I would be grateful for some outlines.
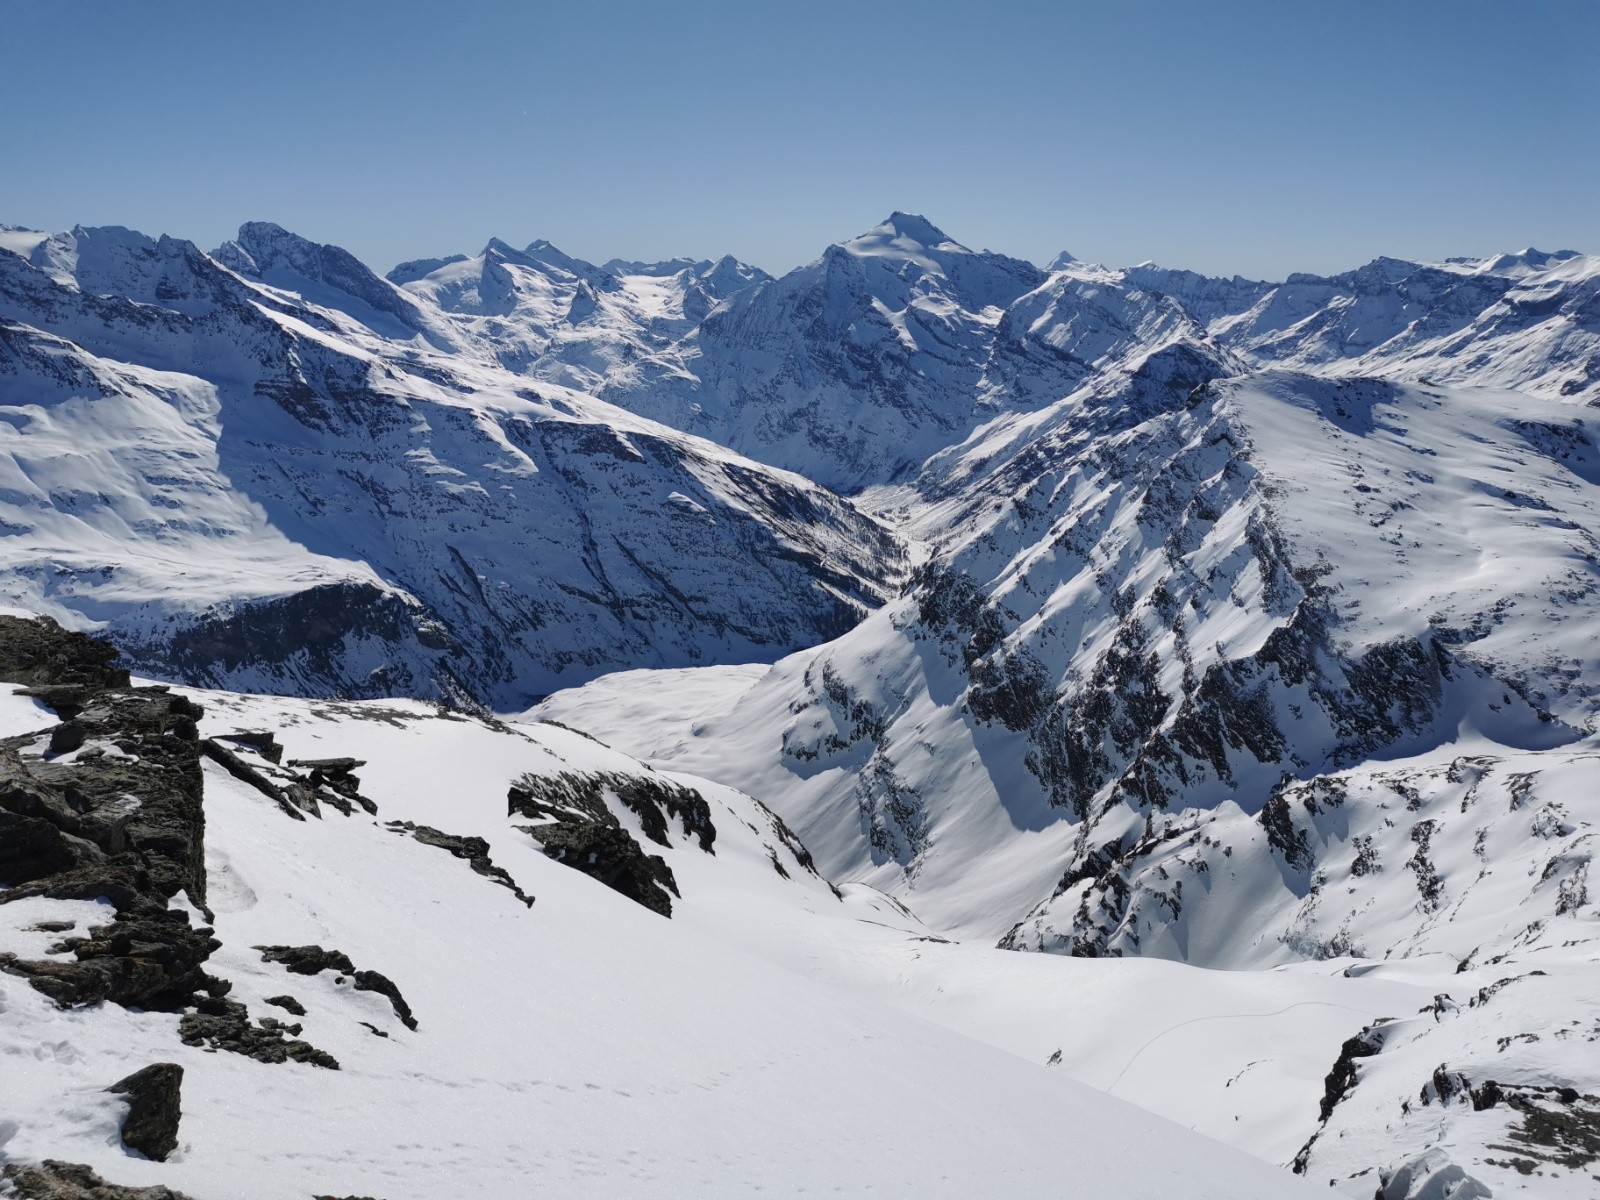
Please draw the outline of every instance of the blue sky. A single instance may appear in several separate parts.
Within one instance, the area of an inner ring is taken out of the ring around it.
[[[1533,246],[1600,250],[1600,3],[1460,0],[1049,3],[761,2],[419,3],[4,0],[0,105],[8,135],[0,167],[0,221],[50,228],[111,223],[188,237],[210,248],[246,219],[266,219],[346,247],[382,270],[405,258],[475,251],[493,234],[519,245],[541,236],[587,259],[736,255],[780,273],[898,209],[923,213],[959,240],[1045,262],[1060,249],[1113,264],[1142,261],[1258,276],[1349,268],[1378,255],[1439,257]]]

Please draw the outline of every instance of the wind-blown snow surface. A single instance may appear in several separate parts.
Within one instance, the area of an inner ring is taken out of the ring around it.
[[[900,550],[891,533],[822,488],[550,383],[532,387],[471,348],[442,312],[425,309],[335,247],[315,246],[272,226],[250,225],[213,260],[188,243],[112,229],[78,230],[0,252],[0,516],[7,534],[0,555],[0,592],[10,604],[105,629],[133,660],[194,681],[314,693],[438,695],[509,706],[616,667],[770,658],[845,630],[898,579]]]
[[[544,856],[506,814],[506,782],[526,773],[649,771],[577,734],[547,726],[491,726],[410,703],[317,703],[202,693],[202,734],[275,727],[291,756],[357,755],[380,814],[292,821],[269,799],[208,763],[206,774],[207,893],[221,947],[208,963],[252,1009],[287,991],[306,1008],[303,1037],[339,1058],[340,1071],[297,1063],[271,1065],[179,1044],[176,1016],[104,1006],[61,1012],[19,979],[0,975],[1,1156],[81,1160],[120,1183],[164,1183],[202,1200],[350,1193],[405,1197],[754,1195],[1059,1196],[1062,1189],[1120,1198],[1289,1196],[1302,1194],[1292,1177],[1034,1064],[928,1024],[814,972],[761,961],[822,952],[842,929],[857,947],[916,947],[919,928],[874,892],[838,896],[806,869],[760,805],[727,789],[704,784],[718,835],[713,855],[675,832],[668,855],[683,897],[669,921]],[[147,1162],[119,1146],[120,1101],[101,1089],[150,1060],[185,1066],[180,1147],[167,1163]],[[290,974],[250,948],[265,944],[322,944],[392,978],[412,1007],[418,1028],[403,1027],[384,999],[330,977]],[[530,908],[459,860],[384,824],[408,820],[488,840],[495,862],[538,899]],[[52,938],[26,929],[41,919],[93,921],[94,903],[35,900],[0,907],[4,946],[40,955]],[[49,723],[29,702],[7,699],[8,734]],[[1224,985],[1206,996],[1212,1009],[1239,1004]]]

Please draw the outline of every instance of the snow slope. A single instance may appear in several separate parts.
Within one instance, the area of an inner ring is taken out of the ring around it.
[[[673,838],[681,888],[686,910],[668,921],[548,857],[505,814],[506,781],[526,773],[649,772],[579,735],[547,726],[495,727],[406,702],[324,703],[206,694],[201,735],[273,726],[292,757],[346,754],[368,759],[361,785],[380,811],[291,820],[268,798],[211,763],[205,768],[207,896],[220,945],[207,968],[233,982],[230,998],[263,1013],[265,998],[288,992],[304,1007],[303,1037],[340,1060],[337,1072],[306,1063],[269,1064],[180,1044],[176,1015],[99,1006],[62,1012],[19,979],[0,975],[7,1088],[0,1104],[0,1153],[20,1161],[66,1157],[123,1184],[165,1183],[199,1199],[359,1193],[402,1199],[440,1195],[743,1196],[755,1194],[1058,1196],[1063,1181],[1108,1197],[1301,1195],[1290,1176],[1048,1070],[734,948],[685,916],[696,901],[737,922],[740,897],[760,913],[849,908],[780,844],[768,860],[771,827],[759,804],[714,789],[715,855]],[[101,1089],[152,1059],[185,1067],[180,1148],[165,1164],[130,1155],[117,1141],[121,1102]],[[291,974],[250,947],[270,943],[330,946],[395,981],[415,1017],[408,1029],[383,997],[352,990],[343,976]],[[494,862],[537,898],[530,908],[459,860],[386,824],[407,820],[488,839]],[[92,902],[32,900],[0,906],[6,946],[41,954],[51,938],[26,930],[40,919],[94,921]],[[26,731],[29,713],[7,707],[13,730]]]
[[[900,553],[892,534],[822,488],[552,384],[537,387],[455,344],[459,331],[335,248],[315,246],[272,226],[249,225],[219,257],[252,274],[240,276],[186,243],[102,228],[43,238],[24,255],[0,252],[0,373],[6,537],[0,579],[8,603],[107,629],[136,661],[190,680],[312,693],[437,695],[509,706],[618,666],[766,659],[844,630],[898,581]]]

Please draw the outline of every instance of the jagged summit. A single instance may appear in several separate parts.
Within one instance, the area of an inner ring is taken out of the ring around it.
[[[242,224],[235,239],[213,251],[212,258],[242,275],[304,295],[309,299],[341,309],[382,334],[402,337],[427,328],[428,321],[409,297],[341,247],[313,242],[272,222],[254,221]]]

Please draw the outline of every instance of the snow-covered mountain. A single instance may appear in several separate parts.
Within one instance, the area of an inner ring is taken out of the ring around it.
[[[1059,399],[1094,375],[1181,332],[1203,333],[1214,346],[1256,366],[1279,365],[1328,373],[1511,388],[1580,402],[1600,396],[1600,257],[1535,251],[1429,265],[1384,258],[1338,276],[1291,275],[1283,284],[1215,278],[1148,265],[1112,270],[1059,255],[1046,274],[1023,262],[965,248],[923,218],[897,212],[862,236],[831,246],[813,263],[739,293],[667,348],[612,368],[599,386],[604,397],[668,424],[697,433],[845,492],[911,478],[926,460],[1000,412],[1031,410]]]
[[[1356,270],[1331,277],[1297,274],[1280,284],[1215,279],[1146,265],[1112,273],[1124,286],[1160,291],[1181,303],[1221,343],[1260,363],[1444,383],[1515,388],[1543,396],[1586,402],[1600,397],[1600,256],[1529,251],[1430,264],[1380,258]]]
[[[441,946],[398,982],[418,1015],[482,995],[490,1028],[558,1028],[568,1058],[537,1042],[507,1053],[461,1023],[430,1045],[385,998],[329,991],[343,1025],[309,1009],[289,1099],[319,1125],[372,1105],[393,1125],[361,1162],[395,1196],[450,1144],[487,1195],[512,1186],[490,1152],[501,1118],[420,1131],[403,1115],[425,1095],[500,1096],[509,1121],[547,1120],[585,1151],[642,1096],[653,1166],[596,1160],[595,1190],[683,1191],[700,1165],[731,1195],[756,1154],[808,1187],[840,1178],[801,1165],[821,1147],[859,1181],[914,1180],[919,1194],[1042,1194],[1092,1141],[1118,1147],[1103,1195],[1169,1195],[1172,1159],[1136,1149],[1172,1134],[975,1051],[973,1041],[1029,1059],[1354,1196],[1401,1200],[1591,1195],[1600,1148],[1592,858],[1600,748],[1600,257],[1536,252],[1261,282],[1058,259],[1047,269],[959,245],[923,218],[900,214],[777,280],[731,259],[585,263],[544,242],[403,264],[383,279],[347,253],[256,222],[215,252],[117,229],[0,233],[0,600],[108,634],[138,670],[218,691],[128,702],[169,737],[198,719],[207,795],[227,798],[205,850],[217,891],[214,958],[249,1008],[334,934],[349,976],[394,955],[393,913]],[[170,1042],[171,1022],[213,1016],[245,1044],[290,1036],[192,992],[147,1022],[102,1006],[65,1040],[82,1068],[29,1068],[37,1122],[0,1114],[19,1157],[125,1168],[95,1080]],[[242,1080],[194,1053],[210,1122],[173,1173],[138,1165],[121,1178],[251,1195]],[[132,828],[104,786],[88,808],[0,802],[60,856],[122,853]],[[80,760],[16,698],[17,741],[0,755],[36,794]],[[27,980],[77,978],[37,930],[0,923]],[[1198,1168],[1182,1195],[1258,1186],[1236,1160],[1186,1148]],[[1003,1139],[929,1140],[975,1102],[993,1106]],[[329,1174],[333,1151],[306,1160],[296,1187],[361,1192],[371,1174]],[[28,1042],[60,1020],[32,991],[6,985]],[[575,1107],[517,1093],[511,1077],[606,1093]],[[294,767],[224,733],[273,728],[309,765]],[[506,940],[570,967],[559,989],[520,956],[491,968]],[[686,1124],[731,1131],[718,1159],[685,1155]],[[906,1155],[867,1163],[845,1130],[869,1129]],[[943,1109],[923,1055],[947,1061],[962,1102]],[[865,1088],[845,1047],[861,1042],[892,1088]],[[726,1028],[736,1044],[703,1079],[692,1062]],[[544,1177],[586,1195],[567,1154]],[[632,989],[659,1000],[642,1020],[615,998]],[[313,1052],[360,1064],[334,1085]],[[95,725],[93,751],[142,754]],[[0,918],[46,899],[0,891]],[[772,1132],[784,1104],[805,1115],[792,1137]],[[716,1098],[686,1105],[685,1070]],[[345,757],[374,763],[358,795]]]
[[[828,247],[819,260],[736,294],[670,350],[615,374],[601,392],[614,402],[847,492],[906,477],[930,454],[965,435],[981,417],[976,397],[995,330],[1006,307],[1041,282],[1043,273],[1030,264],[993,253],[970,251],[921,217],[897,213],[859,237]]]
[[[249,225],[213,259],[186,242],[111,229],[6,236],[13,253],[0,253],[0,404],[6,406],[3,589],[9,604],[107,628],[133,661],[196,681],[315,693],[432,695],[506,705],[621,666],[766,659],[843,631],[898,582],[901,552],[893,534],[822,488],[553,384],[533,385],[459,345],[460,329],[335,249],[309,244],[273,226]]]
[[[1462,1007],[1478,989],[1539,969],[1560,976],[1559,995],[1580,993],[1593,968],[1596,911],[1586,889],[1594,832],[1600,572],[1600,427],[1584,408],[1527,394],[1247,370],[1203,339],[1182,336],[1037,412],[1004,415],[928,464],[916,528],[939,532],[910,590],[839,640],[768,669],[606,678],[536,709],[650,759],[770,797],[831,877],[867,882],[897,897],[944,935],[1081,956],[1153,956],[1242,971],[1307,961],[1423,959]],[[1428,1083],[1387,1063],[1299,1160],[1303,1169],[1341,1184],[1380,1169],[1391,1175],[1428,1148],[1451,1104],[1471,1104],[1463,1083],[1435,1109],[1390,1120],[1381,1097]],[[1483,1057],[1472,1021],[1417,1042],[1477,1087],[1517,1082],[1522,1097],[1590,1095],[1591,1057]],[[1532,1161],[1575,1196],[1589,1186],[1585,1151],[1549,1167],[1537,1136],[1512,1158],[1493,1148],[1538,1115],[1506,1102],[1412,1182],[1461,1171],[1502,1188]],[[1557,1037],[1552,1005],[1526,1022],[1529,1042]],[[1397,1028],[1379,1047],[1399,1054],[1418,1037]]]
[[[638,361],[661,353],[699,324],[718,303],[770,278],[765,272],[728,257],[715,261],[676,260],[654,264],[613,260],[601,267],[570,257],[546,241],[535,241],[520,251],[495,238],[476,257],[458,256],[404,263],[389,273],[389,280],[451,316],[463,334],[508,370],[590,391]]]

